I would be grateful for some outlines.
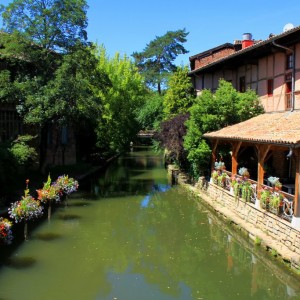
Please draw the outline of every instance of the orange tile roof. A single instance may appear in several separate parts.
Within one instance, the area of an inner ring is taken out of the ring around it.
[[[240,123],[223,128],[220,130],[204,134],[204,137],[211,139],[246,141],[257,143],[266,143],[286,145],[291,146],[295,146],[300,143],[300,111],[287,111],[283,112],[265,113]]]

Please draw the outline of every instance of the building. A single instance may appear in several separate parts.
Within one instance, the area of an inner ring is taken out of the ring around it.
[[[228,43],[190,57],[190,62],[191,70],[189,74],[192,78],[195,89],[198,95],[204,89],[216,90],[220,78],[230,81],[237,90],[242,92],[249,88],[255,90],[259,96],[266,112],[279,111],[284,111],[292,109],[300,109],[300,79],[300,59],[300,45],[299,41],[300,35],[300,26],[283,32],[277,35],[272,35],[266,40],[255,41],[249,33],[243,35],[243,41],[236,41],[232,44]]]
[[[236,175],[239,167],[243,167],[239,162],[242,154],[248,153],[248,157],[254,158],[256,166],[255,177],[259,197],[259,192],[266,184],[266,166],[271,167],[274,176],[278,176],[283,183],[283,193],[293,194],[293,202],[294,206],[292,224],[295,228],[300,228],[300,201],[299,197],[300,141],[300,27],[294,27],[288,23],[281,34],[276,35],[270,34],[269,39],[256,41],[252,39],[252,35],[248,33],[243,35],[242,41],[236,41],[232,44],[228,43],[190,57],[191,70],[188,75],[192,78],[196,93],[200,94],[203,89],[209,89],[215,91],[221,78],[231,82],[238,91],[243,92],[250,88],[256,91],[266,113],[241,123],[227,127],[217,131],[204,134],[204,137],[210,140],[212,146],[213,158],[212,162],[218,159],[218,145],[227,144],[231,149],[231,175]]]

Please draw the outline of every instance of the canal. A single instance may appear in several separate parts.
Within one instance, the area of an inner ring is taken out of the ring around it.
[[[0,300],[6,300],[151,300],[244,299],[300,299],[300,279],[260,247],[251,242],[232,226],[227,224],[204,204],[180,186],[170,186],[162,157],[155,154],[147,148],[137,148],[113,161],[106,170],[80,183],[80,189],[68,201],[68,206],[61,205],[53,212],[50,222],[45,219],[37,225],[30,227],[30,241],[15,243],[5,248],[1,245],[0,286]]]

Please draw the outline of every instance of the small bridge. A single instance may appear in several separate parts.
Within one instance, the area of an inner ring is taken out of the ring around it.
[[[140,138],[152,138],[156,132],[155,130],[142,130],[136,135]]]

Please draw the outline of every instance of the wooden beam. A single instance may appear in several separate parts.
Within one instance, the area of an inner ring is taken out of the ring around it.
[[[271,147],[270,146],[270,145],[265,144],[261,144],[256,146],[258,151],[258,176],[257,180],[258,186],[258,190],[260,190],[263,183],[264,177],[264,163],[268,153]]]
[[[299,165],[300,161],[299,156],[300,158],[300,150],[298,149],[294,152],[293,156],[294,155],[296,163],[296,167],[295,182],[295,189],[294,194],[295,192],[294,203],[294,216],[298,218],[300,217],[300,203],[299,194],[300,172],[300,167]]]
[[[237,174],[238,160],[238,153],[242,144],[242,142],[240,141],[236,142],[233,142],[231,143],[232,147],[232,171],[231,169],[232,175],[236,175]]]
[[[214,140],[213,139],[212,152],[212,156],[211,169],[211,173],[214,170],[215,164],[217,157],[216,151],[219,141],[218,139]]]

